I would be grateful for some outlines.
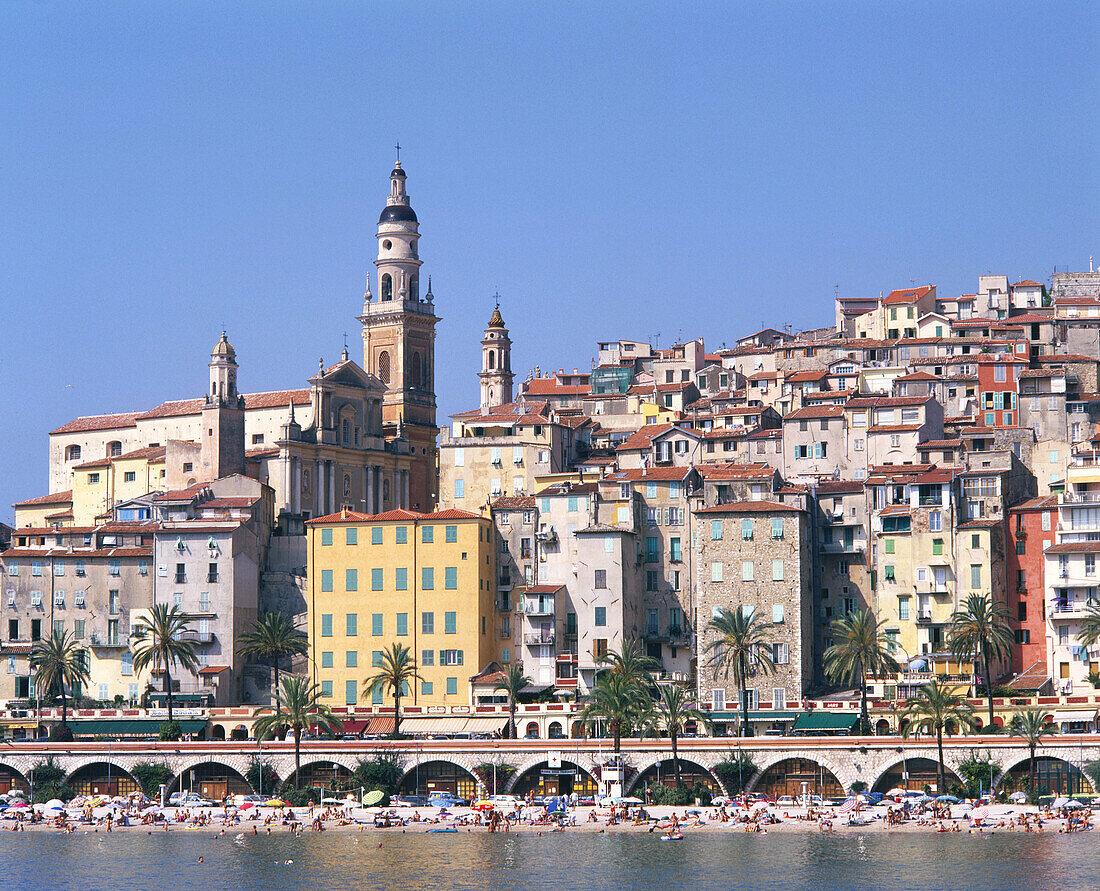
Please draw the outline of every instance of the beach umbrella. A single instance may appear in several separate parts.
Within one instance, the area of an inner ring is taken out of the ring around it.
[[[1067,797],[1059,797],[1054,800],[1052,804],[1052,808],[1057,809],[1064,807],[1070,803],[1070,799]]]
[[[25,801],[20,800],[12,803],[8,806],[12,809],[20,809],[30,807],[30,805]]]
[[[962,803],[960,799],[954,796],[950,795],[942,795],[934,799],[938,802],[943,803],[958,804]]]
[[[860,803],[858,799],[853,797],[846,800],[838,809],[838,814],[848,813],[858,807]]]
[[[373,790],[366,794],[363,800],[363,806],[371,806],[378,805],[385,797],[385,793],[381,790]]]
[[[896,797],[905,796],[908,791],[899,787],[896,787],[886,792],[886,796],[892,797]]]
[[[286,802],[278,798],[272,798],[264,802],[264,806],[275,807],[286,807]]]
[[[1018,802],[1026,802],[1028,797],[1027,793],[1021,791],[1015,792],[1008,796],[1011,801]]]

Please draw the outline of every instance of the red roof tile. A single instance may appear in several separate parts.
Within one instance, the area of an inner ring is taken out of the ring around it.
[[[109,414],[79,417],[51,431],[49,435],[116,429],[136,426],[137,412],[129,413]]]
[[[72,490],[66,490],[29,499],[15,503],[12,507],[28,507],[40,505],[57,505],[70,503],[72,500]]]
[[[797,512],[801,510],[798,506],[779,502],[760,500],[754,501],[743,501],[698,508],[695,513],[717,514],[728,513],[760,513],[783,512]]]
[[[918,288],[902,289],[892,291],[881,300],[884,305],[913,303],[924,297],[932,290],[931,286],[923,286]]]

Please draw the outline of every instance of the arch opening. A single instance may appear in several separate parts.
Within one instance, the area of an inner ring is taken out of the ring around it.
[[[128,772],[116,765],[108,762],[97,762],[82,766],[69,775],[66,781],[73,790],[76,795],[90,795],[125,796],[141,789],[138,784]]]
[[[378,378],[385,384],[389,384],[391,376],[390,363],[390,355],[388,351],[384,350],[379,353],[378,360]]]
[[[19,790],[29,794],[30,784],[26,777],[20,772],[14,768],[4,764],[0,764],[0,794],[7,794],[14,790]]]
[[[938,789],[939,781],[938,764],[936,760],[922,757],[904,758],[890,767],[880,775],[872,787],[873,792],[885,793],[894,788],[900,788],[909,791],[922,791],[926,788],[936,792],[945,791]],[[945,781],[948,786],[965,785],[954,771],[947,767],[945,771]]]
[[[391,301],[393,298],[393,284],[392,277],[388,272],[382,276],[381,287],[381,301]]]
[[[657,762],[640,774],[635,783],[635,788],[642,789],[649,785],[662,785],[675,788],[676,782],[676,769],[672,759],[668,758]],[[695,762],[679,757],[680,779],[683,784],[690,787],[700,784],[709,789],[713,795],[721,792],[720,786],[708,770]]]
[[[475,777],[464,768],[452,762],[435,760],[418,764],[411,768],[401,780],[400,791],[405,794],[429,795],[434,792],[447,792],[459,798],[468,799],[473,803],[478,793],[478,783]]]
[[[1072,796],[1080,794],[1093,795],[1092,787],[1087,778],[1078,767],[1062,759],[1046,756],[1036,756],[1035,761],[1035,789],[1037,795]],[[1010,769],[999,782],[998,788],[1010,792],[1022,791],[1027,792],[1030,788],[1030,759],[1026,758]]]
[[[831,771],[815,761],[804,758],[789,758],[776,763],[766,769],[753,786],[751,790],[775,798],[785,795],[796,797],[803,795],[803,782],[806,792],[824,797],[839,797],[844,795],[844,789]]]
[[[350,788],[354,778],[354,773],[348,768],[336,762],[326,761],[319,761],[301,765],[300,771],[291,773],[287,780],[288,785],[306,789],[313,787],[322,787],[327,790],[338,790]]]
[[[514,794],[524,796],[530,793],[547,796],[576,794],[585,796],[597,794],[598,784],[594,777],[574,763],[562,760],[560,768],[551,768],[548,762],[544,761],[531,767],[516,779],[512,790]]]
[[[229,795],[246,795],[254,793],[244,776],[234,769],[224,764],[210,761],[198,763],[186,769],[173,780],[168,792],[185,792],[192,791],[214,802],[219,802]]]

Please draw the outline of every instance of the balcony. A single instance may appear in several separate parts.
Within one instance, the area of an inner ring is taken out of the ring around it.
[[[129,645],[128,640],[117,635],[107,635],[92,633],[89,638],[92,647],[100,649],[127,649]]]
[[[543,632],[525,632],[523,636],[523,641],[525,645],[532,646],[552,646],[555,642],[555,634],[552,632]]]
[[[1066,618],[1078,616],[1082,616],[1088,612],[1089,608],[1094,605],[1081,601],[1076,601],[1055,599],[1050,602],[1050,607],[1052,616]]]
[[[512,589],[513,585],[510,576],[498,578],[497,588],[501,591],[508,591]]]
[[[924,613],[918,613],[916,620],[917,625],[927,625],[932,623],[932,615],[929,611]]]
[[[552,525],[544,525],[536,532],[535,536],[538,541],[546,543],[552,542],[557,540],[557,533],[555,527]]]
[[[185,631],[180,634],[180,640],[198,643],[207,644],[212,642],[214,638],[213,632],[205,631]]]
[[[658,627],[654,626],[651,626],[646,628],[644,635],[645,640],[649,641],[658,642],[667,641],[668,637],[667,633],[662,633]]]
[[[553,602],[539,603],[535,601],[528,601],[522,605],[520,611],[527,616],[553,616],[555,611]]]
[[[668,629],[668,637],[673,640],[690,637],[690,633],[688,629],[679,625],[670,625]]]
[[[176,572],[174,576],[174,580],[176,584],[181,584],[186,583],[186,572]]]
[[[921,507],[942,507],[942,496],[938,494],[936,495],[921,495],[918,499],[918,505]]]
[[[218,582],[219,576],[218,572],[209,572],[207,576],[207,582],[212,584]]]
[[[507,598],[498,598],[495,603],[497,611],[507,612],[511,611],[512,607],[511,600]]]

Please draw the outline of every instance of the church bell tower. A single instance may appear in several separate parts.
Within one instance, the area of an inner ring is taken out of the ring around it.
[[[406,175],[398,158],[390,175],[390,192],[377,224],[376,295],[371,293],[369,282],[359,320],[362,326],[364,369],[378,378],[386,387],[382,410],[385,435],[392,436],[400,432],[408,439],[415,462],[410,478],[409,506],[426,512],[434,507],[436,496],[436,415],[434,346],[436,318],[430,282],[421,296],[418,219],[406,194]]]

